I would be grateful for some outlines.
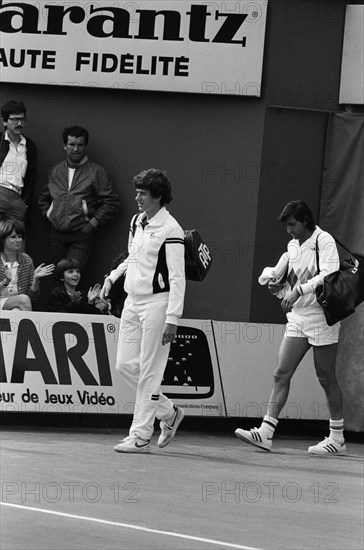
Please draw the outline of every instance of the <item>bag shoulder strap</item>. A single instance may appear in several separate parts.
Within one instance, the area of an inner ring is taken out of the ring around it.
[[[352,251],[350,250],[341,242],[332,234],[330,233],[333,238],[337,244],[341,246],[346,252],[348,252],[355,262],[355,257]],[[317,251],[318,246],[318,242],[316,239],[316,245],[317,243],[316,249]],[[318,235],[319,236],[321,233]],[[318,240],[318,237],[317,238]]]
[[[337,244],[339,245],[345,250],[349,253],[355,263],[357,261],[355,257],[351,251],[333,235],[331,233],[331,235]],[[322,232],[318,234],[316,240],[316,258],[317,268],[317,272],[318,274],[320,270],[319,265],[319,253],[318,238],[321,234]]]
[[[139,215],[139,213],[138,213],[134,215],[131,221],[130,229],[133,237],[134,237],[136,229],[137,220]]]
[[[317,236],[316,241],[315,252],[316,250],[316,260],[317,270],[317,274],[320,273],[319,255],[319,249],[318,238],[321,234],[320,232]]]
[[[332,235],[336,243],[338,244],[352,256],[353,256],[353,253],[341,242],[334,236]]]

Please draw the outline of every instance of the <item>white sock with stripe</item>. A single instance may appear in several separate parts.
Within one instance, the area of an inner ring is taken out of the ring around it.
[[[259,429],[259,431],[263,433],[266,436],[270,438],[273,437],[276,427],[278,423],[278,420],[268,415],[265,415],[263,419],[262,423]]]
[[[329,437],[335,441],[341,443],[344,441],[344,432],[343,434],[344,426],[344,419],[338,420],[329,419],[330,434]]]

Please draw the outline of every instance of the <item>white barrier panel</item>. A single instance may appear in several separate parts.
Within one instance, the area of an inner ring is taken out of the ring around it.
[[[129,414],[133,412],[135,396],[123,384],[114,367],[115,363],[119,325],[119,319],[112,316],[2,311],[0,321],[1,342],[0,353],[0,411],[79,413],[102,413]],[[210,321],[184,321],[178,329],[177,337],[171,348],[162,387],[164,393],[183,406],[187,414],[221,416],[226,414],[223,403],[222,390]]]
[[[250,323],[220,322],[213,321],[212,325],[219,363],[228,417],[262,417],[266,412],[268,401],[271,391],[273,379],[273,373],[277,363],[278,352],[284,331],[285,325]],[[312,350],[305,355],[292,380],[288,400],[279,418],[294,419],[326,420],[330,417],[324,392],[317,379],[314,368]]]
[[[357,104],[362,105],[364,102],[364,66],[363,62],[364,50],[364,5],[346,5],[346,11],[343,46],[341,73],[339,104]]]

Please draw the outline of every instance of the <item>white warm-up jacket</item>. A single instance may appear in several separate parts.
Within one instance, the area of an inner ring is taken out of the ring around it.
[[[131,223],[128,247],[129,257],[107,276],[113,284],[121,275],[125,274],[125,281],[124,288],[129,297],[136,303],[142,304],[154,301],[164,301],[168,302],[166,314],[166,323],[177,324],[182,314],[185,294],[184,233],[178,223],[163,206],[148,222],[143,229],[142,220],[146,214],[139,214],[134,227]]]

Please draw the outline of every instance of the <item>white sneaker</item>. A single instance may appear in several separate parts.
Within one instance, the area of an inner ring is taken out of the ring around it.
[[[161,434],[159,437],[157,445],[161,448],[167,446],[174,437],[179,426],[183,419],[185,414],[182,408],[174,406],[176,413],[173,421],[170,426],[166,421],[160,421]]]
[[[245,430],[238,428],[235,432],[236,437],[243,441],[267,451],[270,451],[272,446],[272,438],[269,438],[261,432],[256,428],[249,430]]]
[[[145,440],[141,438],[136,435],[132,435],[125,438],[118,444],[113,449],[118,452],[131,453],[149,453],[151,445],[150,444],[150,440]]]
[[[332,456],[337,454],[344,455],[346,454],[346,447],[344,439],[341,443],[327,437],[325,439],[316,445],[308,447],[308,453],[310,454],[323,456],[328,455]]]

